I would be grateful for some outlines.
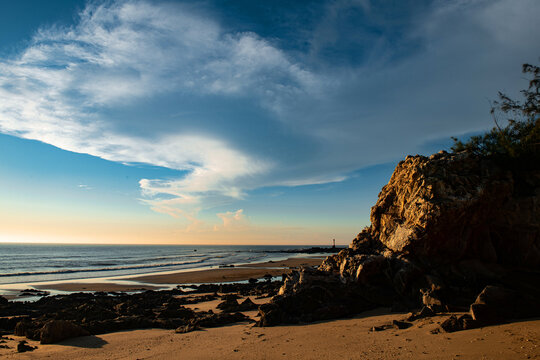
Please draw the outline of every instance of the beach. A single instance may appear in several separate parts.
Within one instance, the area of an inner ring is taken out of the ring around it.
[[[125,291],[130,292],[144,290],[155,290],[166,287],[163,285],[179,284],[198,284],[243,281],[253,278],[261,278],[268,274],[274,277],[287,273],[302,266],[313,266],[318,265],[322,262],[322,258],[318,257],[312,257],[310,258],[291,258],[279,261],[273,261],[249,264],[240,264],[233,267],[227,267],[212,269],[196,270],[177,272],[157,273],[140,276],[128,276],[117,282],[113,279],[106,282],[99,282],[99,279],[91,280],[93,282],[68,281],[70,282],[55,282],[33,286],[42,290],[55,290],[72,292],[79,291]],[[137,284],[122,284],[121,281],[135,282]]]
[[[54,345],[41,345],[34,341],[29,341],[30,345],[39,346],[34,352],[20,354],[8,349],[0,349],[0,356],[7,359],[53,359],[57,360],[88,359],[314,359],[458,359],[539,359],[540,319],[530,320],[452,333],[430,334],[443,317],[436,317],[404,330],[391,329],[379,332],[370,331],[372,327],[390,322],[401,315],[388,313],[388,309],[379,309],[350,318],[302,325],[257,328],[247,322],[223,327],[206,329],[179,335],[170,330],[155,329],[126,331],[70,339]],[[7,341],[10,346],[16,341]],[[9,336],[15,340],[23,338]]]

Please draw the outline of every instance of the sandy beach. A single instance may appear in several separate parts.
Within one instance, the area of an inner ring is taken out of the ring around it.
[[[311,258],[292,258],[280,261],[276,261],[248,264],[241,264],[234,267],[168,273],[164,274],[159,273],[141,276],[136,276],[123,278],[122,280],[134,281],[139,284],[127,284],[115,283],[114,280],[103,282],[79,282],[75,281],[54,283],[38,285],[33,287],[44,290],[77,291],[120,291],[155,290],[161,288],[158,284],[191,284],[228,282],[248,280],[250,278],[261,278],[267,274],[274,276],[279,276],[301,266],[311,266],[318,265],[322,262],[322,258],[313,257]]]
[[[224,327],[207,329],[179,335],[170,330],[155,329],[127,331],[70,339],[54,345],[41,345],[34,341],[29,341],[30,345],[39,346],[32,352],[19,354],[9,349],[0,349],[0,356],[7,359],[154,359],[378,359],[384,360],[408,359],[540,359],[540,319],[530,320],[452,333],[431,334],[445,316],[436,317],[417,322],[413,327],[403,330],[392,329],[378,332],[369,331],[374,326],[385,324],[404,315],[388,313],[384,308],[350,318],[304,325],[257,328],[248,322]],[[22,338],[10,336],[9,345]]]

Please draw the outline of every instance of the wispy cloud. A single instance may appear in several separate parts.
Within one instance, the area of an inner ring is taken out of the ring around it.
[[[71,28],[54,26],[40,29],[25,50],[0,61],[0,132],[42,141],[66,150],[94,155],[111,161],[145,163],[185,171],[183,178],[139,180],[143,201],[159,212],[188,219],[194,225],[198,211],[247,197],[250,190],[266,186],[295,186],[344,181],[350,172],[365,166],[392,160],[419,149],[424,141],[486,128],[490,123],[486,100],[502,88],[519,89],[519,64],[536,59],[538,41],[530,35],[540,33],[540,24],[537,20],[540,4],[535,0],[457,1],[434,1],[420,7],[415,1],[400,3],[396,9],[384,3],[361,0],[329,1],[315,28],[303,31],[308,49],[302,52],[277,45],[288,40],[265,37],[253,32],[233,31],[222,25],[201,8],[185,5],[138,0],[89,3]],[[242,215],[223,213],[222,220]],[[166,116],[158,114],[162,107],[168,107]]]

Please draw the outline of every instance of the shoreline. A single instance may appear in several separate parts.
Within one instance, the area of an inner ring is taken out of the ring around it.
[[[303,265],[308,266],[320,265],[325,257],[290,257],[284,260],[271,260],[264,262],[238,264],[233,267],[207,268],[190,269],[173,271],[112,277],[108,278],[98,278],[80,279],[4,285],[3,287],[11,286],[13,291],[25,289],[30,288],[55,292],[134,292],[138,291],[168,289],[177,285],[242,282],[254,278],[261,278],[268,274],[274,277],[279,276]],[[9,300],[26,300],[27,298],[18,296],[14,294],[3,294]]]

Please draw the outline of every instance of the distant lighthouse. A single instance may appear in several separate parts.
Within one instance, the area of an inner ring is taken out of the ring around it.
[[[333,244],[332,248],[335,248],[335,239],[333,239]]]

